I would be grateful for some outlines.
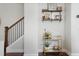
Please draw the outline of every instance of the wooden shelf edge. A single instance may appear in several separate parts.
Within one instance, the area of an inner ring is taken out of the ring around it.
[[[42,12],[62,12],[62,10],[54,10],[42,9]]]
[[[59,19],[49,19],[47,20],[41,20],[44,21],[62,21]]]

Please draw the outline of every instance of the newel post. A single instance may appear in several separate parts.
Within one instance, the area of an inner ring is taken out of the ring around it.
[[[6,49],[8,45],[8,27],[6,25],[5,30],[5,35],[4,46],[4,56],[6,56]]]

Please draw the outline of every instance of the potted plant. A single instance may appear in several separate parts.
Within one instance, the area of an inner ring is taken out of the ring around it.
[[[45,42],[45,47],[49,47],[49,43],[47,42]]]
[[[51,33],[49,32],[45,32],[43,36],[44,39],[47,40],[52,38]]]

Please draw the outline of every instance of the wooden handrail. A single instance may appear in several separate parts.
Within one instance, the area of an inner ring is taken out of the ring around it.
[[[6,48],[8,45],[8,27],[6,25],[5,30],[5,35],[4,46],[4,56],[6,56]]]
[[[22,18],[10,26],[9,29],[16,25],[18,23],[25,18],[23,16]]]

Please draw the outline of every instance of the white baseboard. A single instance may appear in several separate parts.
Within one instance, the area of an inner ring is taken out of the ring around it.
[[[71,56],[79,56],[79,53],[71,53]]]

